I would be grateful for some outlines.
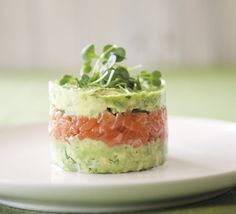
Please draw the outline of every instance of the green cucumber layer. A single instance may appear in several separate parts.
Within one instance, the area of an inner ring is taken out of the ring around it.
[[[72,139],[71,141],[55,140],[52,143],[51,151],[52,155],[52,162],[66,171],[77,171],[91,173],[118,173],[134,171],[139,171],[151,168],[155,166],[161,165],[165,162],[166,158],[166,142],[161,142],[159,139],[146,145],[143,145],[136,148],[130,145],[124,144],[118,145],[111,147],[102,142],[89,139],[80,140],[76,139]]]

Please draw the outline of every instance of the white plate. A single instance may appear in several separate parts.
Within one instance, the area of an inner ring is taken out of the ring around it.
[[[47,124],[36,124],[14,127],[6,127],[0,129],[0,203],[22,208],[48,211],[69,212],[105,212],[131,210],[137,210],[149,208],[159,207],[173,206],[205,199],[213,196],[231,187],[236,185],[236,124],[234,123],[202,119],[180,118],[170,118],[169,123],[169,156],[168,163],[161,167],[146,171],[134,173],[114,174],[107,174],[103,175],[95,174],[65,173],[60,170],[51,168],[50,166],[49,145],[47,134]]]

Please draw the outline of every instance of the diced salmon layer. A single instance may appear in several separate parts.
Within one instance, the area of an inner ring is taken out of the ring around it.
[[[159,138],[164,141],[166,134],[166,108],[161,108],[160,110],[147,113],[145,112],[132,112],[118,113],[114,115],[108,111],[105,112],[99,115],[98,118],[80,117],[75,116],[66,114],[59,110],[53,107],[50,117],[50,135],[58,140],[60,139],[67,140],[72,137],[82,140],[86,138],[103,141],[105,143],[109,146],[113,146],[121,144],[129,144],[135,147],[150,143],[154,140]]]

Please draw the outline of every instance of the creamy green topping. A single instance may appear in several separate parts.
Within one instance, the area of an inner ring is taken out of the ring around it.
[[[50,103],[58,109],[66,112],[67,113],[79,116],[86,116],[95,117],[109,108],[113,113],[131,111],[135,109],[147,111],[152,111],[160,109],[165,103],[165,89],[161,88],[157,90],[147,90],[136,92],[126,92],[120,89],[96,88],[84,89],[69,87],[65,87],[61,86],[56,82],[50,82],[49,87]]]
[[[166,158],[166,143],[161,142],[158,140],[147,145],[143,145],[137,148],[135,148],[130,145],[125,144],[119,145],[113,147],[109,147],[101,141],[97,141],[89,139],[81,140],[73,139],[69,142],[56,140],[52,143],[51,152],[52,150],[52,162],[62,168],[66,171],[77,171],[95,173],[117,173],[133,171],[138,171],[147,169],[151,168],[155,166],[161,165],[165,162]]]

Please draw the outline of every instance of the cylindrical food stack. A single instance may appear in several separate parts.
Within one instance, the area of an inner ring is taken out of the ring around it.
[[[66,75],[61,81],[53,81],[49,83],[50,110],[49,131],[51,142],[52,163],[67,171],[76,171],[94,173],[116,173],[145,170],[162,164],[166,161],[167,145],[167,114],[165,102],[165,88],[164,81],[161,80],[158,87],[147,87],[148,75],[143,72],[142,75],[138,76],[139,84],[136,89],[123,86],[121,87],[104,87],[100,81],[104,72],[104,68],[97,79],[92,77],[96,74],[86,75],[90,78],[94,78],[85,86],[80,84],[83,77],[79,79]],[[109,71],[107,78],[103,84],[107,84],[110,77],[110,82],[114,81],[118,82],[117,78],[113,78],[118,65],[114,64],[110,72],[114,75],[109,77]]]

